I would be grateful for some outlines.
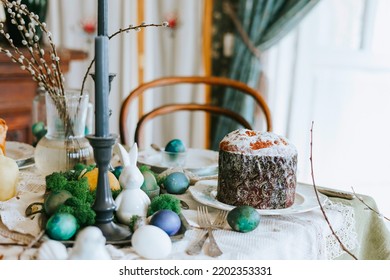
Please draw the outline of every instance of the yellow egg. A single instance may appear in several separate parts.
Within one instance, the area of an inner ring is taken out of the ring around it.
[[[94,169],[90,171],[83,174],[82,177],[86,177],[88,181],[90,191],[94,191],[97,187],[98,175],[98,168],[94,168]],[[118,180],[112,172],[108,171],[107,173],[108,175],[109,183],[111,190],[120,190],[120,184]]]

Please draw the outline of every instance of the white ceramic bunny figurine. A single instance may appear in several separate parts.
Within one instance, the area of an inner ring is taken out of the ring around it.
[[[117,154],[120,156],[123,167],[123,169],[119,178],[119,181],[123,189],[121,193],[117,197],[115,201],[117,207],[116,212],[116,216],[121,223],[128,225],[130,224],[130,220],[133,215],[137,215],[145,218],[147,214],[147,209],[150,203],[150,199],[144,191],[140,189],[144,181],[144,178],[137,166],[138,147],[136,143],[134,143],[129,153],[125,149],[121,144],[117,143],[114,148]]]

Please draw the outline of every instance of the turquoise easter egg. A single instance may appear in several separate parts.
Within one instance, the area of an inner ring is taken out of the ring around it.
[[[178,153],[185,152],[186,150],[186,148],[183,142],[179,139],[174,139],[170,141],[169,141],[165,147],[165,151],[167,152],[171,152]]]
[[[50,238],[54,239],[55,240],[68,240],[74,236],[78,228],[78,224],[76,218],[72,215],[68,213],[55,213],[55,214],[51,216],[47,222],[46,227],[46,232]]]
[[[238,206],[233,209],[228,213],[227,217],[227,221],[230,226],[234,231],[243,232],[243,233],[252,231],[252,230],[256,229],[260,222],[260,216],[256,209],[250,206]]]
[[[45,126],[46,125],[42,122],[37,122],[32,125],[32,132],[34,136],[37,136],[41,134],[43,130],[44,134],[45,133],[47,132]]]
[[[189,180],[185,174],[181,172],[173,172],[166,177],[164,181],[164,186],[167,192],[171,194],[182,194],[188,189],[189,185]]]
[[[119,165],[121,166],[117,166],[113,169],[115,170],[112,172],[119,181],[119,177],[122,172],[123,168],[123,166]]]

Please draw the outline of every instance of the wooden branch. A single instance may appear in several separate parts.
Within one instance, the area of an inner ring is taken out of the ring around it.
[[[128,27],[119,29],[119,30],[108,36],[109,41],[110,40],[114,37],[124,32],[127,32],[131,30],[134,30],[138,32],[142,29],[140,28],[153,27],[169,27],[167,23],[165,22],[161,23],[163,24],[150,24],[140,23],[142,24],[136,26],[130,25]],[[86,80],[91,69],[95,61],[95,56],[91,61],[87,68],[87,70],[83,77],[81,89],[81,94],[82,96],[85,86]]]
[[[360,197],[356,194],[354,189],[355,188],[351,187],[353,192],[358,200],[362,203],[369,209],[378,215],[382,217],[388,221],[390,221],[390,219],[383,215],[379,212],[374,209],[370,206]]]
[[[350,255],[353,259],[358,260],[356,256],[346,248],[346,247],[342,242],[339,237],[334,230],[328,218],[322,205],[320,201],[319,195],[315,182],[314,174],[313,159],[313,130],[314,122],[312,122],[312,124],[310,132],[310,156],[311,170],[311,174],[313,185],[318,203],[319,203],[321,211],[332,233],[340,245],[343,251],[344,251]]]

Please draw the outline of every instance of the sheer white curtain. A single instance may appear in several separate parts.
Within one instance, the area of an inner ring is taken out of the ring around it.
[[[158,19],[163,19],[172,13],[176,13],[178,17],[178,27],[172,34],[170,30],[153,29],[146,33],[145,50],[145,81],[165,76],[181,75],[185,76],[198,75],[202,72],[202,56],[201,41],[203,1],[195,0],[184,1],[176,0],[168,0],[162,1],[146,0],[146,22],[152,22]],[[197,131],[204,132],[204,119],[201,113],[193,115],[185,112],[180,112],[171,115],[156,119],[153,123],[149,123],[145,130],[145,147],[154,142],[162,146],[172,138],[181,138],[188,146],[195,147],[202,147],[204,142],[204,135]],[[144,102],[145,110],[149,110],[151,107],[159,104],[177,102],[196,102],[204,98],[195,92],[201,90],[200,86],[196,87],[185,85],[152,90],[146,94]]]
[[[356,0],[346,1],[329,0],[321,2],[296,30],[267,52],[266,72],[268,83],[268,96],[274,122],[274,131],[287,136],[298,148],[298,181],[311,183],[310,152],[310,124],[314,120],[313,159],[316,184],[351,191],[351,186],[359,193],[370,195],[374,198],[382,214],[390,216],[390,206],[387,198],[390,194],[389,187],[390,181],[387,173],[389,166],[387,159],[390,155],[389,145],[383,145],[381,141],[364,141],[373,138],[366,135],[380,135],[379,139],[388,139],[390,135],[388,123],[390,116],[388,105],[390,101],[390,60],[388,49],[390,38],[388,31],[390,4],[387,0]]]
[[[144,62],[140,61],[137,48],[137,33],[133,31],[119,35],[110,41],[110,59],[109,64],[110,72],[118,74],[113,82],[110,97],[110,106],[112,113],[110,120],[110,131],[117,134],[119,130],[119,114],[122,101],[138,84],[138,63],[144,63],[144,80],[148,81],[155,78],[172,75],[191,75],[200,74],[202,69],[201,60],[202,55],[201,44],[202,33],[201,35],[203,1],[193,0],[184,1],[176,0],[144,0],[145,22],[150,23],[162,23],[170,13],[177,13],[179,20],[179,25],[173,36],[168,28],[147,28],[142,30],[145,34],[145,45]],[[58,46],[74,49],[83,49],[88,51],[90,56],[86,61],[72,62],[70,71],[66,78],[66,87],[80,88],[88,65],[93,57],[94,49],[93,37],[88,43],[88,37],[83,33],[80,25],[83,20],[96,18],[97,10],[97,0],[50,0],[47,23]],[[193,117],[184,114],[168,118],[159,119],[145,127],[145,147],[154,142],[162,145],[171,137],[180,137],[190,146],[203,146],[204,134],[193,132],[203,128],[204,120],[200,115]],[[109,35],[130,24],[139,24],[137,14],[138,0],[109,0]],[[195,100],[194,89],[189,90],[189,94],[182,94],[185,89],[181,88],[176,90],[172,93],[157,99],[157,94],[147,93],[144,100],[144,110],[158,104],[188,100]],[[129,123],[130,131],[134,131],[139,107],[135,104],[132,111]],[[94,90],[93,79],[89,78],[85,88],[90,92],[91,99],[93,103]]]

